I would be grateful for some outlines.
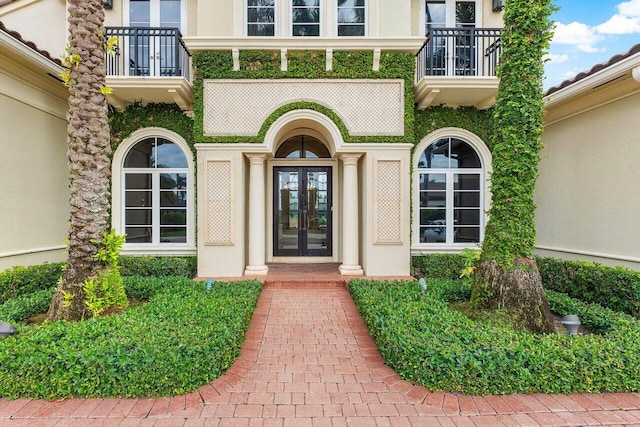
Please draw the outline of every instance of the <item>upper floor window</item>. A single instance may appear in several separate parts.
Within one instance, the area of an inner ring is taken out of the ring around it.
[[[320,4],[320,0],[292,0],[291,7],[292,36],[320,36],[320,17],[321,13]]]
[[[366,16],[365,0],[338,0],[337,8],[338,16],[338,36],[365,36],[365,14]]]
[[[245,7],[245,14],[246,36],[255,36],[332,37],[339,36],[350,36],[361,37],[367,35],[367,0],[244,0]]]
[[[477,10],[476,1],[440,0],[425,0],[425,8],[424,12],[425,20],[425,34],[434,28],[441,28],[468,27],[472,28],[476,26],[476,14]]]
[[[129,26],[134,27],[146,27],[177,28],[182,30],[181,0],[129,0],[128,4],[129,8]]]
[[[252,36],[275,36],[275,0],[247,0],[247,35]]]
[[[469,132],[451,128],[438,131],[435,138],[422,142],[417,148],[415,162],[414,190],[417,197],[414,214],[414,245],[445,245],[455,247],[463,247],[480,243],[483,237],[488,183],[486,179],[488,172],[485,162],[490,163],[490,154],[482,142],[471,134],[470,142],[459,137]]]

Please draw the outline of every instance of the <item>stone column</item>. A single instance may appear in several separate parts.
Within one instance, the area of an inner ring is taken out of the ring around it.
[[[359,219],[358,170],[358,161],[362,154],[360,153],[345,153],[340,156],[343,163],[343,195],[342,218],[342,264],[339,268],[342,275],[364,275],[363,268],[359,265]]]
[[[249,244],[249,262],[245,270],[245,275],[266,275],[268,271],[265,261],[266,259],[266,207],[265,184],[265,164],[266,154],[246,154],[250,162],[249,177],[249,222],[248,226]]]

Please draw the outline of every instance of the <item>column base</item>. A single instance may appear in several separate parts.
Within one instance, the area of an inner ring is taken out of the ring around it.
[[[244,275],[247,276],[263,276],[267,275],[269,269],[267,265],[263,265],[261,266],[247,266],[245,269]]]
[[[341,275],[350,276],[360,276],[364,275],[364,272],[361,266],[357,265],[341,265],[339,268]]]

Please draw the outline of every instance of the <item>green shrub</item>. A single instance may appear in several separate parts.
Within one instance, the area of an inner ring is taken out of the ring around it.
[[[628,270],[622,267],[610,267],[588,262],[567,261],[553,258],[540,258],[536,259],[545,288],[564,293],[584,301],[600,304],[613,310],[627,313],[636,317],[640,317],[640,272]]]
[[[167,283],[170,277],[159,277],[149,276],[145,277],[141,276],[128,276],[123,277],[123,281],[126,293],[131,298],[142,300],[149,300],[155,295],[163,290],[167,287]],[[182,280],[182,277],[177,276],[171,279]]]
[[[0,396],[10,398],[26,397],[50,399],[71,396],[128,396],[166,396],[190,392],[220,376],[233,362],[239,354],[242,342],[260,291],[260,283],[256,281],[221,283],[217,282],[209,293],[204,284],[176,277],[161,279],[143,279],[133,282],[137,288],[152,295],[149,303],[131,308],[121,315],[94,318],[78,323],[56,322],[24,328],[17,335],[0,340]]]
[[[455,280],[459,279],[461,273],[465,266],[464,257],[460,254],[427,254],[429,255],[413,256],[412,263],[416,275],[420,277],[424,277],[428,279],[448,279]]]
[[[26,294],[56,286],[57,282],[60,277],[64,263],[55,263],[51,264],[46,264],[24,267],[26,266],[15,266],[9,269],[0,272],[0,304],[10,299]]]
[[[460,313],[449,309],[446,299],[453,295],[460,295],[469,284],[454,285],[448,280],[428,280],[426,296],[422,297],[416,282],[384,282],[355,280],[350,282],[351,294],[387,364],[405,379],[433,390],[439,390],[478,394],[531,393],[627,392],[640,390],[640,322],[630,316],[609,311],[591,304],[584,304],[553,292],[549,293],[550,304],[557,310],[570,310],[559,314],[580,314],[584,324],[607,333],[575,336],[561,335],[537,335],[473,321]]]
[[[197,262],[197,257],[149,256],[121,256],[119,260],[121,276],[153,276],[160,277],[179,276],[192,278],[196,276]]]
[[[50,304],[56,287],[37,291],[27,294],[21,295],[13,299],[7,301],[0,305],[0,321],[12,323],[22,322],[30,316],[36,314],[46,312]]]

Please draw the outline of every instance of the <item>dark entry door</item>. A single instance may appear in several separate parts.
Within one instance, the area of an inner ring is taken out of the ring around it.
[[[331,220],[332,214],[331,167],[274,167],[274,256],[332,256],[331,231],[332,227]]]

